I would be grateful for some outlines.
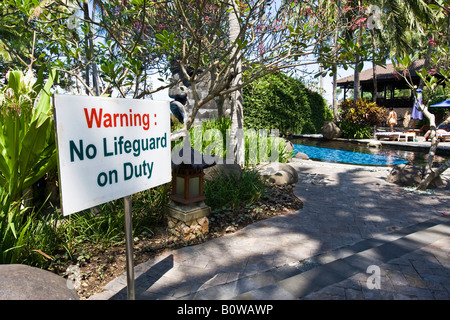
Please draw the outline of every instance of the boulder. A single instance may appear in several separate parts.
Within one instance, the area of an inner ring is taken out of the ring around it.
[[[284,147],[284,151],[288,153],[292,152],[294,150],[294,146],[292,142],[288,140],[285,140]]]
[[[239,180],[240,179],[242,174],[242,170],[239,164],[235,163],[226,163],[224,160],[223,163],[220,162],[211,167],[204,169],[204,180],[207,181],[212,181],[216,179],[217,179],[217,177],[226,175],[229,176],[233,176]]]
[[[75,289],[69,289],[67,285],[67,280],[51,272],[30,266],[17,264],[0,265],[0,300],[79,300],[79,297]]]
[[[258,171],[260,175],[266,178],[268,182],[279,185],[293,184],[298,182],[298,173],[293,167],[288,164],[274,162],[276,163],[271,163],[262,165],[258,167]]]
[[[335,123],[331,122],[325,122],[323,126],[322,133],[324,138],[329,140],[341,137],[342,136],[342,132],[341,130]]]
[[[403,186],[415,186],[419,185],[422,180],[424,176],[425,171],[425,167],[420,167],[415,165],[409,164],[403,164],[394,167],[389,174],[386,181],[392,183]],[[442,178],[438,176],[429,184],[428,188],[432,189],[440,187],[444,185]]]
[[[294,157],[294,158],[304,160],[308,160],[310,159],[308,155],[304,153],[300,152],[297,152]]]

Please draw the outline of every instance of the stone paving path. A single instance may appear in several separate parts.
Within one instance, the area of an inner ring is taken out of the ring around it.
[[[307,161],[298,161],[291,164],[299,172],[299,182],[295,188],[296,195],[304,201],[304,208],[293,214],[276,217],[253,224],[235,233],[197,245],[166,252],[135,267],[136,299],[284,299],[450,299],[450,174],[447,170],[443,177],[448,186],[426,193],[414,193],[384,181],[390,169],[377,167],[363,167]],[[106,284],[103,292],[95,295],[89,299],[126,299],[126,274]],[[379,283],[379,288],[369,289]]]

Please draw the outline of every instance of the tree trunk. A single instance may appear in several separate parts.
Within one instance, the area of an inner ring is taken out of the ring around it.
[[[332,82],[333,88],[332,94],[333,102],[332,100],[333,110],[333,117],[334,121],[336,121],[338,116],[338,112],[337,107],[338,109],[337,87],[337,63],[335,62],[332,67],[333,75],[333,84]],[[339,0],[337,4],[338,8],[338,15],[336,21],[336,25],[334,37],[334,47],[335,45],[334,51],[335,49],[334,56],[336,62],[338,59],[338,40],[340,27],[341,11],[341,0]],[[344,99],[345,101],[345,96]]]
[[[359,66],[361,62],[361,58],[359,54],[355,55],[355,61],[354,82],[354,101],[355,101],[360,98],[360,79],[360,75]],[[361,47],[362,43],[362,25],[360,25],[359,28],[358,38],[357,39],[358,47]],[[359,1],[359,5],[361,5],[361,1]]]
[[[98,78],[97,67],[96,63],[91,61],[94,55],[93,44],[93,34],[90,28],[85,42],[86,48],[86,70],[85,68],[86,76],[86,83],[89,87],[90,83],[90,69],[92,65],[92,80],[95,94],[98,96],[100,95],[98,83]],[[84,19],[89,22],[90,19],[88,1],[84,1],[83,5]],[[95,16],[94,11],[92,15]],[[94,10],[95,6],[94,4],[93,9]]]
[[[377,73],[376,68],[375,57],[377,46],[376,48],[375,33],[374,28],[370,29],[373,52],[372,58],[373,78],[373,85],[372,102],[375,102],[376,104],[377,92]]]
[[[338,104],[337,93],[337,66],[335,63],[333,66],[333,90],[332,94],[333,98],[332,104],[333,102],[333,117],[334,121],[336,121],[338,116],[338,112],[337,108]]]
[[[238,164],[243,165],[245,161],[244,157],[245,155],[245,147],[243,133],[243,113],[242,90],[235,90],[231,95],[231,117],[230,144],[229,146]],[[234,64],[234,78],[232,82],[232,87],[239,86],[242,82],[242,68],[240,51],[235,42],[240,33],[239,12],[239,8],[236,7],[234,1],[230,1],[233,8],[229,13],[230,35],[230,43],[235,46],[234,50],[230,53]]]
[[[435,116],[429,112],[427,107],[424,105],[423,111],[424,115],[430,120],[431,140],[431,144],[427,159],[427,163],[424,177],[421,182],[417,188],[419,190],[425,190],[431,182],[431,181],[442,173],[448,168],[450,167],[450,160],[448,160],[435,170],[434,171],[432,167],[438,144],[438,140],[436,135],[436,131]],[[446,123],[450,123],[450,116],[443,122]]]
[[[425,190],[429,184],[434,178],[430,178],[436,174],[433,171],[433,162],[436,152],[438,144],[438,140],[436,136],[436,129],[435,116],[428,111],[428,107],[423,104],[419,107],[425,116],[425,117],[429,119],[430,125],[430,129],[431,133],[430,135],[431,139],[431,143],[429,151],[427,158],[427,163],[426,165],[424,178],[421,183],[418,187],[419,190]],[[432,50],[433,50],[431,43],[429,42],[423,68],[428,69],[430,63]],[[421,78],[419,85],[419,89],[423,89],[425,83]]]
[[[419,190],[425,190],[431,182],[432,181],[441,174],[447,169],[450,168],[450,160],[447,160],[447,161],[434,171],[431,172],[427,175],[424,178],[417,188]]]
[[[359,73],[360,56],[358,55],[355,56],[356,60],[355,62],[354,79],[354,96],[353,98],[355,102],[359,97],[360,99],[360,82],[359,77],[360,71]]]

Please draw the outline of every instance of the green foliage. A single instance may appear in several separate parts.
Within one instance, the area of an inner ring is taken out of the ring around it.
[[[202,122],[201,126],[193,126],[189,131],[191,144],[192,148],[206,155],[217,156],[223,159],[227,159],[227,136],[229,136],[229,131],[231,127],[231,120],[226,118],[220,118]],[[290,152],[287,152],[285,148],[285,140],[278,137],[271,136],[270,131],[265,134],[259,132],[254,129],[244,129],[245,153],[245,166],[249,166],[268,161],[267,159],[284,163],[294,155]],[[172,144],[181,147],[183,144],[184,138]],[[272,154],[274,151],[278,153],[278,156]]]
[[[349,99],[342,102],[339,106],[340,110],[339,118],[339,125],[343,133],[343,136],[347,138],[356,138],[360,139],[365,138],[370,138],[371,134],[371,127],[382,122],[386,112],[384,108],[379,107],[373,102],[363,99],[359,99],[355,101]]]
[[[333,117],[331,109],[327,106],[326,101],[318,92],[313,92],[309,91],[309,102],[311,110],[312,115],[311,120],[314,127],[314,131],[309,133],[317,133],[321,131],[323,124],[327,121],[332,121]]]
[[[292,152],[288,152],[285,147],[285,140],[276,136],[272,136],[269,131],[265,136],[253,129],[246,129],[244,133],[245,145],[245,165],[248,166],[255,165],[262,162],[274,161],[282,163],[286,163],[294,155]],[[278,155],[273,155],[274,151]]]
[[[0,93],[0,147],[2,151],[0,155],[0,191],[8,193],[10,202],[17,200],[22,196],[23,190],[35,183],[49,171],[56,166],[56,147],[53,120],[51,112],[50,95],[49,91],[57,74],[51,72],[47,83],[43,86],[42,70],[35,83],[31,84],[29,79],[19,71],[9,71],[8,85]]]
[[[100,205],[96,211],[88,210],[65,217],[55,209],[45,214],[39,210],[35,213],[25,215],[19,209],[19,201],[10,210],[9,218],[11,227],[7,228],[8,224],[0,224],[0,233],[2,237],[0,243],[1,254],[0,263],[23,263],[40,267],[47,267],[52,264],[57,264],[59,258],[72,259],[79,255],[85,242],[100,248],[106,248],[118,244],[122,244],[124,240],[125,225],[123,198]],[[164,205],[168,203],[168,196],[171,184],[166,184],[132,195],[133,217],[133,234],[137,236],[144,234],[153,234],[155,226],[164,218]]]
[[[366,139],[371,137],[372,132],[370,127],[368,126],[353,123],[349,122],[341,122],[339,125],[342,132],[343,137],[349,138],[352,139]]]
[[[265,184],[256,170],[252,169],[243,169],[240,180],[238,177],[231,175],[225,175],[217,177],[214,181],[209,182],[205,180],[204,191],[206,198],[205,203],[213,209],[219,209],[225,207],[230,207],[235,208],[244,203],[249,204],[253,203],[259,199],[265,192]]]
[[[320,132],[323,123],[332,119],[332,115],[322,96],[309,90],[298,80],[278,72],[266,76],[251,83],[243,89],[244,119],[246,128],[263,129],[278,129],[284,133],[290,132],[295,134],[306,133],[315,133]]]
[[[355,101],[348,99],[340,103],[339,107],[340,111],[340,117],[341,121],[345,122],[349,122],[360,125],[373,126],[378,124],[383,121],[383,117],[385,116],[386,109],[377,106],[375,102],[371,102],[367,100],[363,99],[359,99]]]
[[[24,237],[30,226],[31,219],[26,217],[24,209],[20,210],[20,202],[16,202],[8,205],[8,211],[6,215],[0,216],[0,264],[11,263],[18,263],[20,258],[25,250],[25,242]],[[4,203],[2,200],[2,206]]]
[[[227,143],[226,139],[227,135],[227,130],[230,130],[231,126],[231,120],[227,118],[221,117],[223,118],[214,119],[202,122],[201,126],[194,126],[189,130],[191,142],[192,147],[198,151],[209,155],[216,156],[226,159],[226,149]]]
[[[55,72],[50,72],[50,76],[44,87],[43,70],[41,70],[36,81],[32,84],[30,74],[25,75],[19,71],[10,71],[8,75],[8,83],[0,92],[0,207],[0,233],[1,237],[0,246],[0,263],[15,263],[19,261],[26,250],[26,239],[29,232],[34,214],[30,213],[28,208],[22,208],[24,190],[34,184],[50,170],[56,166],[56,150],[53,119],[51,114],[50,95],[49,91],[56,76]]]

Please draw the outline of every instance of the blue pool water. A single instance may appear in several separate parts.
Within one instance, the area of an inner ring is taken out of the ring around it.
[[[319,160],[327,162],[334,162],[351,164],[364,165],[383,166],[396,165],[408,163],[408,161],[401,158],[388,155],[376,154],[359,152],[328,148],[313,146],[294,144],[294,151],[305,153],[311,159]]]

